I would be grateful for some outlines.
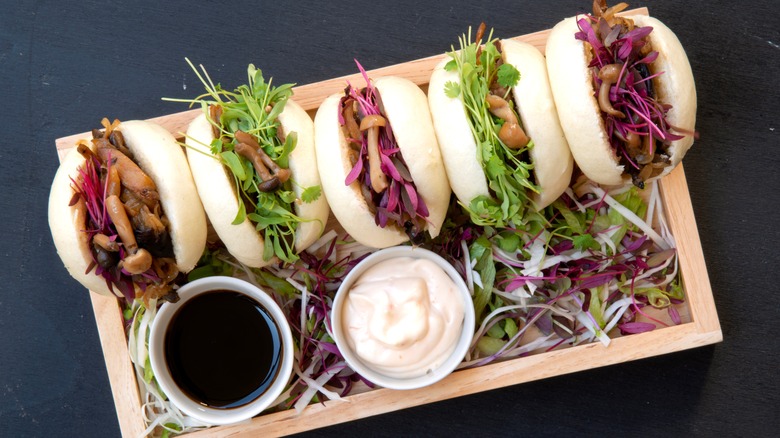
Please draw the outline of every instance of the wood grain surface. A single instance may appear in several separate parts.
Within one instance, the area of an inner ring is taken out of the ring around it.
[[[0,78],[4,84],[0,157],[1,208],[0,269],[0,436],[119,436],[120,428],[89,294],[67,275],[53,248],[46,220],[47,195],[58,161],[52,145],[57,138],[92,129],[102,117],[151,118],[186,110],[186,106],[163,101],[161,97],[190,98],[202,90],[183,57],[205,65],[214,79],[231,88],[245,80],[246,64],[253,62],[279,83],[309,84],[354,73],[354,58],[370,69],[438,55],[455,43],[459,34],[483,20],[501,36],[520,35],[548,28],[564,17],[590,9],[586,1],[414,2],[410,1],[350,3],[320,2],[154,2],[38,1],[4,1],[0,22]],[[778,119],[780,95],[772,80],[780,74],[780,21],[776,4],[765,0],[676,2],[659,0],[642,4],[676,32],[688,53],[696,80],[699,103],[697,126],[700,137],[685,159],[685,175],[724,339],[721,344],[476,393],[466,385],[464,396],[315,430],[311,436],[504,435],[770,436],[780,429],[780,381],[778,377],[778,316],[775,243],[779,241],[778,217]],[[670,344],[684,334],[680,328],[669,334]],[[556,370],[546,365],[534,372],[550,375]],[[592,360],[604,360],[594,348]],[[354,407],[354,418],[366,416]],[[512,383],[526,381],[521,374]]]
[[[681,273],[685,287],[686,302],[680,310],[682,326],[617,339],[607,348],[599,344],[579,346],[458,372],[435,385],[414,391],[397,391],[382,389],[347,397],[344,401],[322,403],[298,413],[291,411],[263,415],[236,426],[213,428],[193,435],[210,437],[261,433],[265,436],[279,436],[321,428],[330,425],[517,384],[710,344],[722,341],[722,336],[682,165],[660,183],[664,211],[677,243]],[[122,436],[136,436],[145,429],[138,395],[136,374],[130,365],[123,319],[114,300],[92,294],[92,300]],[[347,81],[354,83],[362,79],[357,74],[295,87],[295,97],[307,111],[314,112],[328,95],[341,89]],[[443,56],[439,55],[368,71],[369,77],[376,78],[387,75],[405,77],[426,88],[431,71]],[[200,109],[160,117],[153,119],[174,134],[181,132]],[[78,138],[89,138],[89,132],[57,139],[55,150],[61,154],[72,147]],[[541,50],[545,50],[546,31],[515,37],[536,45]],[[647,8],[625,12],[631,14],[647,14]]]

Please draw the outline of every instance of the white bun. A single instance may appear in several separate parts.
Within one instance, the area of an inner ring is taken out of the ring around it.
[[[234,181],[220,161],[212,155],[209,146],[214,137],[211,125],[205,115],[201,114],[192,121],[186,133],[187,155],[190,167],[200,198],[210,222],[215,231],[229,252],[240,262],[251,267],[261,267],[271,262],[263,260],[264,241],[248,218],[236,225],[231,224],[240,210]]]
[[[579,31],[575,17],[570,17],[557,24],[550,33],[547,43],[546,53],[549,76],[556,105],[566,110],[559,113],[560,121],[577,165],[588,178],[600,184],[609,185],[622,185],[630,181],[609,142],[598,103],[594,95],[591,76],[588,66],[589,55],[583,42],[574,38],[574,34]],[[666,117],[673,126],[693,131],[695,126],[696,92],[690,65],[683,49],[676,36],[658,20],[647,16],[629,16],[638,26],[652,26],[655,30],[649,35],[653,49],[659,52],[659,58],[650,66],[651,72],[664,71],[662,75],[653,80],[659,101],[673,106]],[[687,134],[683,139],[672,142],[670,147],[671,163],[660,176],[667,174],[678,164],[693,142],[693,137]]]
[[[540,194],[531,196],[537,209],[543,208],[558,198],[569,185],[573,167],[573,160],[558,120],[556,108],[549,85],[544,58],[536,48],[528,44],[510,40],[501,40],[504,61],[516,67],[521,75],[517,86],[513,88],[514,100],[525,131],[535,143],[530,153],[535,179],[540,188]],[[447,71],[443,68],[451,58],[447,58],[438,64],[433,72],[429,83],[428,96],[432,115],[444,162],[453,191],[461,202],[468,205],[472,199],[480,195],[489,196],[487,180],[478,159],[477,147],[461,97],[449,98],[445,92],[445,84],[451,81],[460,85],[460,78],[457,71]]]
[[[450,190],[430,116],[425,95],[420,88],[410,81],[395,77],[383,77],[373,82],[381,97],[383,106],[397,142],[421,198],[425,202],[429,212],[426,229],[432,237],[438,236],[449,202]],[[392,225],[382,228],[376,225],[374,217],[363,198],[357,181],[348,186],[343,183],[352,167],[347,155],[348,147],[338,120],[338,105],[342,94],[333,94],[322,103],[315,117],[315,145],[323,190],[334,214],[341,225],[355,240],[364,245],[375,248],[383,248],[406,242],[408,238],[404,231]]]
[[[273,260],[263,260],[264,242],[261,233],[256,230],[256,225],[248,219],[237,225],[232,224],[239,208],[233,178],[219,161],[211,154],[209,146],[214,137],[211,125],[205,115],[201,115],[192,121],[187,132],[187,154],[194,179],[205,209],[213,228],[229,252],[242,263],[251,267],[263,267]],[[299,199],[304,188],[320,184],[314,153],[313,136],[313,124],[308,114],[295,102],[288,99],[279,118],[284,133],[297,132],[297,144],[289,160],[294,190]],[[318,238],[324,229],[329,213],[327,201],[322,195],[318,200],[311,203],[294,203],[295,214],[303,220],[296,228],[295,252],[301,252]]]
[[[188,272],[195,266],[205,247],[207,231],[206,219],[183,152],[173,136],[161,126],[146,121],[128,121],[120,124],[118,128],[122,133],[127,147],[133,154],[135,162],[156,184],[162,206],[169,222],[169,230],[177,266],[181,272]],[[70,178],[76,179],[79,167],[84,163],[84,159],[74,147],[68,154],[61,164],[53,181],[49,201],[49,223],[56,248],[69,273],[90,290],[105,295],[112,295],[104,279],[91,272],[85,273],[92,259],[86,234],[82,232],[85,226],[85,219],[76,208],[67,206],[73,194]],[[86,143],[93,148],[91,141]]]
[[[161,203],[169,222],[169,231],[178,268],[182,272],[189,272],[195,267],[205,248],[207,233],[206,217],[191,175],[184,152],[172,134],[160,125],[144,121],[123,121],[119,126],[128,148],[133,154],[134,160],[141,168],[156,184]]]
[[[573,170],[573,159],[561,126],[550,86],[544,57],[537,48],[529,44],[512,40],[502,40],[501,45],[504,62],[513,65],[520,73],[520,80],[513,90],[515,103],[524,128],[528,136],[532,139],[534,146],[529,152],[536,182],[541,192],[532,196],[537,209],[543,208],[555,201],[569,186]]]
[[[445,84],[449,82],[460,84],[460,79],[458,71],[447,71],[444,67],[451,59],[447,57],[436,66],[429,81],[428,94],[431,115],[441,151],[444,164],[451,188],[462,204],[469,205],[471,200],[479,196],[490,196],[486,177],[478,159],[477,147],[463,103],[459,97],[453,98],[448,97],[445,92]]]
[[[600,109],[594,95],[584,42],[575,39],[574,34],[579,30],[574,16],[557,23],[547,39],[546,54],[549,78],[556,106],[562,109],[559,113],[559,118],[573,156],[578,166],[588,178],[600,184],[609,185],[620,185],[624,183],[623,174],[624,167],[619,164],[607,137]]]
[[[289,158],[289,167],[292,173],[292,178],[295,183],[293,188],[298,200],[306,187],[321,186],[320,176],[317,167],[316,151],[314,145],[314,124],[308,113],[295,101],[288,99],[282,112],[278,117],[285,135],[293,132],[297,132],[297,144]],[[295,203],[294,207],[297,216],[305,220],[298,225],[296,232],[295,248],[297,252],[303,251],[318,239],[323,234],[330,210],[325,196],[321,195],[316,201],[308,203]]]
[[[658,58],[650,65],[651,72],[665,72],[653,81],[658,100],[664,103],[671,103],[672,107],[667,113],[667,120],[671,125],[691,132],[695,130],[697,103],[697,97],[692,70],[687,56],[677,36],[665,25],[655,18],[647,16],[629,16],[639,26],[652,26],[653,30],[650,35],[651,46],[659,53]],[[668,174],[683,158],[694,142],[693,135],[685,135],[682,139],[673,141],[669,148],[671,163],[660,176]]]
[[[451,191],[438,142],[433,127],[426,94],[415,84],[404,78],[389,76],[377,79],[374,84],[380,95],[385,113],[388,118],[396,140],[419,194],[429,210],[426,229],[432,238],[438,236],[448,209]]]
[[[320,106],[315,116],[315,148],[323,191],[335,217],[349,235],[364,245],[376,248],[384,248],[402,243],[408,239],[404,232],[391,225],[381,228],[375,225],[374,217],[363,198],[357,181],[348,186],[344,183],[351,167],[346,151],[346,140],[340,127],[338,119],[339,102],[342,94],[334,94],[327,98]]]
[[[92,260],[87,234],[83,232],[85,228],[85,216],[80,209],[68,206],[69,202],[73,195],[73,191],[71,187],[71,178],[76,180],[78,175],[78,169],[85,161],[81,154],[74,147],[63,159],[55,175],[49,197],[48,212],[49,226],[56,249],[65,267],[71,276],[80,282],[83,286],[92,291],[104,295],[113,296],[104,279],[95,274],[93,270],[86,272]]]

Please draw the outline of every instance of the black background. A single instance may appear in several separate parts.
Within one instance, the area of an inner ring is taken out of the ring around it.
[[[117,436],[119,430],[88,293],[67,275],[53,247],[46,219],[49,187],[58,163],[54,139],[95,128],[102,117],[126,119],[155,117],[185,109],[179,104],[160,101],[160,97],[192,97],[202,90],[183,57],[205,65],[213,77],[231,88],[244,82],[247,63],[255,63],[277,82],[305,84],[355,72],[353,57],[369,69],[442,53],[470,26],[485,21],[500,36],[513,36],[549,28],[561,19],[591,9],[587,1],[444,1],[287,2],[79,1],[75,0],[3,1],[0,16],[0,276],[0,436]],[[774,1],[663,1],[641,3],[677,33],[688,53],[697,84],[699,140],[685,158],[685,168],[724,337],[721,344],[515,386],[339,425],[311,433],[322,436],[361,435],[564,435],[770,435],[780,429],[778,260],[778,171],[780,160],[777,80],[780,73],[780,8]]]

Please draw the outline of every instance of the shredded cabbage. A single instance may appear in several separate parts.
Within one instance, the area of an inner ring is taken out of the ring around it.
[[[466,215],[457,215],[461,207],[453,201],[448,217],[459,217],[459,221],[448,220],[439,237],[423,244],[447,258],[463,276],[473,296],[479,322],[471,347],[459,369],[480,366],[493,361],[597,341],[607,346],[614,336],[638,333],[667,325],[641,310],[648,305],[668,309],[670,323],[680,323],[680,315],[673,305],[684,300],[673,238],[665,221],[661,197],[655,183],[651,185],[646,203],[635,188],[607,191],[586,180],[567,190],[557,202],[539,214],[547,218],[547,223],[530,223],[525,229],[501,229],[473,225]],[[269,410],[295,409],[300,412],[313,402],[340,401],[355,388],[373,386],[347,366],[332,339],[329,313],[337,287],[350,269],[372,251],[333,231],[326,233],[293,264],[279,264],[260,269],[247,268],[223,250],[207,251],[200,263],[215,275],[226,274],[240,277],[268,291],[282,307],[295,334],[294,377]],[[137,300],[130,307],[131,320],[127,343],[138,377],[148,435],[175,434],[209,427],[186,416],[162,394],[148,365],[148,332],[156,313],[156,301],[147,307]]]

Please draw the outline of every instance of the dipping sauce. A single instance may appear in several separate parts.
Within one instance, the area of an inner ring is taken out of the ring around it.
[[[411,378],[421,376],[438,367],[453,353],[461,334],[464,317],[464,304],[456,285],[450,277],[433,261],[408,257],[397,257],[380,262],[365,271],[349,290],[342,313],[342,326],[349,346],[366,366],[389,377],[400,378]]]
[[[208,407],[225,409],[238,407],[251,402],[264,393],[272,383],[279,369],[282,355],[282,346],[278,327],[265,308],[254,299],[238,292],[225,290],[216,290],[199,295],[184,303],[173,316],[166,332],[163,347],[168,369],[176,385],[195,402]]]

